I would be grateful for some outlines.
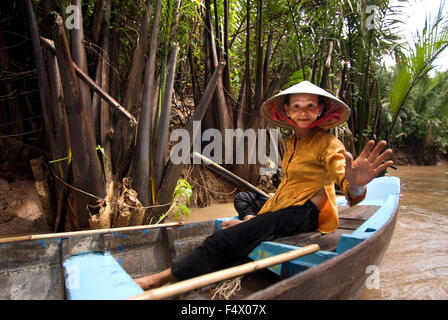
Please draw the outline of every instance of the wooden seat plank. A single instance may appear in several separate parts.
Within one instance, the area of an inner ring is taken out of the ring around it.
[[[339,212],[339,218],[343,218],[360,219],[366,220],[372,216],[372,215],[381,207],[372,205],[362,206],[358,206],[354,205],[356,206],[349,207]]]
[[[339,221],[338,229],[355,230],[367,220],[364,219],[358,219],[344,218],[340,218]]]

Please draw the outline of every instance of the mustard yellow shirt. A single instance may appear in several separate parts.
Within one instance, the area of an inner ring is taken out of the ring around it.
[[[353,205],[363,200],[365,196],[365,191],[363,195],[356,197],[351,197],[348,192],[349,183],[345,176],[345,148],[341,141],[327,131],[320,128],[314,128],[312,136],[300,139],[296,134],[291,136],[287,143],[287,149],[282,160],[282,168],[284,176],[275,194],[264,205],[258,213],[274,212],[287,207],[303,205],[308,200],[321,188],[325,189],[327,200],[319,215],[317,230],[323,233],[327,233],[332,232],[337,229],[338,223],[338,215],[334,182],[338,185],[347,198],[349,205]]]

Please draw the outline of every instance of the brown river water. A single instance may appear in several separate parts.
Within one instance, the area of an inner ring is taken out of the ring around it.
[[[397,224],[389,247],[379,267],[379,289],[367,289],[361,294],[360,299],[400,299],[404,300],[415,299],[448,299],[448,166],[446,163],[433,166],[398,166],[398,170],[389,170],[391,175],[399,177],[401,181],[400,207]]]
[[[397,166],[397,170],[390,170],[390,175],[396,176],[401,179],[401,190],[399,214],[397,224],[389,247],[379,267],[379,286],[375,289],[366,289],[358,298],[366,300],[391,299],[409,300],[434,299],[448,299],[448,163],[432,166]],[[232,203],[214,205],[203,209],[192,209],[189,222],[205,220],[236,215]]]

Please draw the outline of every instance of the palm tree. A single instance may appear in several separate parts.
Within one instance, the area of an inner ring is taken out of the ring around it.
[[[448,83],[448,71],[442,72],[437,72],[435,77],[423,76],[408,97],[403,109],[397,121],[394,132],[400,132],[395,135],[396,142],[402,144],[415,150],[415,156],[420,163],[429,164],[435,164],[437,161],[437,156],[444,152],[448,142],[448,122],[446,118],[448,114],[448,92],[444,91]]]
[[[390,87],[389,95],[390,99],[390,106],[392,114],[392,119],[391,130],[393,129],[397,121],[399,115],[410,93],[421,79],[431,71],[434,67],[434,62],[448,46],[448,22],[447,17],[443,17],[443,9],[446,1],[442,0],[440,4],[437,16],[432,24],[427,16],[422,32],[417,32],[413,45],[409,50],[408,55],[404,55],[400,57],[395,77]]]

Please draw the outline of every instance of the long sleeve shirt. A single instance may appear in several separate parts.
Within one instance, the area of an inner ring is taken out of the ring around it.
[[[324,188],[327,198],[324,206],[320,211],[317,230],[323,233],[330,233],[337,229],[338,223],[338,214],[335,189],[334,184],[336,183],[347,198],[349,205],[353,205],[363,200],[365,196],[365,193],[357,197],[351,197],[348,191],[349,183],[345,176],[345,148],[341,141],[325,130],[316,127],[311,136],[299,139],[299,137],[295,134],[291,136],[287,143],[287,150],[282,161],[282,168],[284,176],[274,196],[269,199],[260,210],[257,214],[262,214],[268,212],[274,212],[287,207],[302,205],[321,189]]]

